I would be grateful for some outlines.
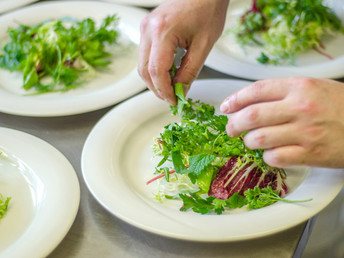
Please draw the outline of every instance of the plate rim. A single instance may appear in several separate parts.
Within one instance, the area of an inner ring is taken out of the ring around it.
[[[1,3],[0,1],[0,15],[10,11],[12,11],[16,8],[19,8],[27,5],[31,3],[33,3],[39,1],[39,0],[19,0],[13,1],[14,0],[9,0],[4,3]],[[11,5],[8,5],[9,4]]]

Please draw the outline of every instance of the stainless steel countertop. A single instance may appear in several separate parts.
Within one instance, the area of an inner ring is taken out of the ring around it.
[[[51,258],[60,257],[161,257],[169,258],[178,257],[280,257],[299,257],[306,245],[314,219],[280,233],[266,237],[248,241],[221,243],[208,243],[176,240],[153,234],[136,228],[124,222],[107,212],[93,197],[88,190],[82,176],[80,163],[82,150],[85,140],[95,124],[107,112],[114,106],[88,113],[63,117],[25,117],[0,113],[0,126],[19,130],[36,136],[51,144],[64,154],[74,167],[80,183],[81,193],[80,207],[74,223],[69,232],[63,240],[50,255]],[[206,78],[234,78],[204,67],[200,74],[199,79]]]

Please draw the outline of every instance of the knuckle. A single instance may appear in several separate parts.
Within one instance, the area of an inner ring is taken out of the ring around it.
[[[312,78],[293,78],[292,80],[292,84],[298,87],[301,91],[308,92],[313,90],[316,85],[316,80]]]
[[[246,112],[246,116],[247,120],[251,123],[253,123],[258,120],[259,114],[259,112],[257,108],[253,106],[251,106],[247,108]]]
[[[317,109],[318,103],[310,99],[304,99],[297,104],[296,105],[296,112],[298,112],[308,114],[313,114],[317,113],[318,107]]]
[[[252,84],[252,98],[255,100],[259,99],[262,93],[263,87],[265,86],[265,82],[263,81],[257,81]]]
[[[149,61],[148,68],[148,73],[152,76],[150,77],[154,77],[158,75],[159,75],[160,71],[160,66],[155,63],[156,62],[151,61],[150,63]]]
[[[158,35],[162,33],[165,29],[168,23],[167,18],[163,16],[159,16],[154,14],[155,13],[151,13],[144,18],[143,19],[140,24],[140,29],[141,33],[143,33],[147,31],[153,32],[158,34]]]
[[[184,82],[182,83],[188,83],[198,76],[199,72],[199,69],[196,67],[190,65],[186,65],[183,70],[184,70],[184,73],[188,75],[189,79],[188,80],[190,81]]]
[[[256,130],[254,133],[254,140],[258,147],[259,146],[264,146],[266,143],[266,135],[260,130]]]
[[[140,24],[140,28],[141,32],[143,32],[147,30],[149,22],[150,16],[148,15],[146,16],[142,19],[142,20]]]
[[[226,131],[228,135],[233,136],[236,134],[235,125],[235,123],[231,120],[233,119],[229,118],[227,123],[226,126]]]

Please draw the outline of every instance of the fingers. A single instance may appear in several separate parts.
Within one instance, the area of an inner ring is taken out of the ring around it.
[[[289,146],[284,146],[271,149],[268,149],[264,151],[263,158],[266,164],[273,167],[278,167],[283,168],[298,165],[306,165],[304,164],[311,165],[316,165],[316,161],[313,160],[307,157],[307,153],[303,147],[299,145],[287,145]]]
[[[232,113],[237,111],[249,105],[263,102],[280,100],[285,97],[289,90],[286,86],[288,83],[288,79],[269,79],[255,82],[252,84],[242,89],[227,97],[222,103],[220,107],[221,112],[226,113]]]
[[[149,58],[148,68],[148,72],[155,90],[157,91],[160,97],[168,101],[171,105],[175,105],[177,101],[174,91],[174,89],[171,84],[171,79],[169,71],[173,65],[174,57],[174,52],[177,47],[177,43],[172,41],[171,40],[163,40],[162,42],[155,40],[152,45],[151,52]]]
[[[246,146],[251,149],[269,149],[289,145],[296,145],[300,143],[300,134],[294,133],[298,131],[294,124],[284,124],[273,126],[263,127],[249,131],[244,137],[244,141]]]
[[[288,111],[288,103],[281,103],[277,101],[273,101],[275,102],[262,103],[249,106],[235,113],[228,118],[228,122],[226,126],[226,130],[228,134],[233,137],[237,136],[243,132],[258,128],[275,125],[287,123],[293,119],[294,113]]]
[[[139,47],[138,68],[138,72],[141,77],[144,81],[149,89],[154,92],[154,94],[158,97],[162,99],[162,98],[157,91],[154,86],[149,73],[148,68],[150,54],[151,48],[151,38],[147,35],[148,33],[146,28],[147,28],[148,19],[147,18],[143,20],[141,24],[141,34]]]

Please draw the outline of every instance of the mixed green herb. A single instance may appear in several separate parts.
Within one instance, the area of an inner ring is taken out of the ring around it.
[[[66,91],[79,86],[94,75],[95,70],[107,67],[111,62],[111,52],[107,50],[107,45],[118,44],[119,32],[117,28],[119,18],[115,15],[105,17],[99,27],[97,28],[95,21],[89,18],[79,21],[69,17],[57,20],[48,20],[34,26],[20,25],[16,28],[8,28],[9,42],[2,47],[0,45],[0,68],[8,69],[10,71],[19,71],[23,73],[23,89],[28,90],[33,89],[36,94],[59,91]]]
[[[263,150],[252,150],[246,147],[243,140],[243,134],[237,137],[231,137],[227,135],[225,128],[228,120],[227,116],[215,114],[215,108],[205,103],[198,101],[193,101],[184,97],[183,84],[178,83],[174,86],[178,102],[177,106],[170,106],[172,114],[181,116],[181,121],[178,123],[173,122],[165,126],[163,131],[160,136],[154,139],[153,149],[156,156],[161,157],[155,171],[156,177],[146,183],[148,184],[158,179],[163,180],[169,185],[173,185],[173,193],[169,194],[170,191],[163,191],[162,195],[159,188],[157,199],[167,198],[168,199],[180,199],[184,202],[181,211],[191,209],[196,212],[204,214],[210,212],[214,212],[220,214],[227,209],[239,208],[246,205],[250,209],[255,209],[267,206],[277,201],[288,201],[279,196],[279,192],[273,189],[269,186],[261,189],[258,185],[253,189],[249,189],[245,191],[244,195],[234,194],[226,200],[219,199],[208,195],[211,184],[220,168],[233,156],[238,156],[238,167],[244,167],[248,164],[252,163],[263,172],[270,172],[279,173],[285,176],[284,170],[268,166],[262,159]]]
[[[344,27],[342,22],[330,8],[324,5],[323,0],[292,0],[288,1],[282,0],[253,0],[251,8],[240,17],[238,28],[235,29],[235,34],[238,41],[242,46],[253,45],[262,47],[263,51],[257,59],[260,63],[267,64],[276,64],[286,62],[293,63],[296,55],[309,49],[313,49],[330,58],[324,51],[325,48],[322,42],[325,36],[337,35],[339,33],[344,33]]]
[[[4,196],[0,194],[0,219],[4,216],[8,209],[9,202],[11,198],[10,197],[4,198],[6,197],[2,197]]]

